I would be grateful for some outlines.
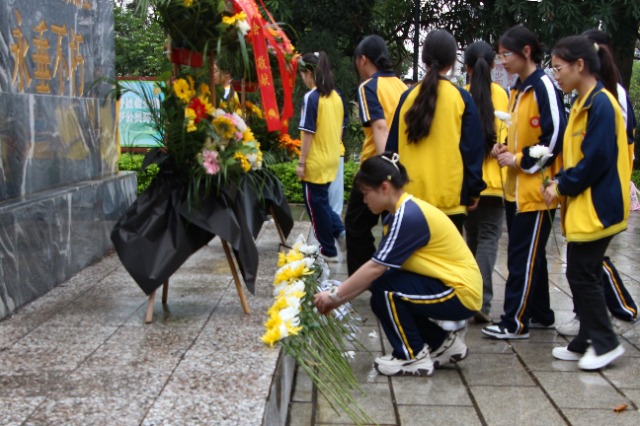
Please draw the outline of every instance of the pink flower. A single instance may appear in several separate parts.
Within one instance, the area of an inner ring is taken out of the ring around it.
[[[220,170],[220,165],[218,161],[218,152],[209,150],[203,150],[202,154],[203,162],[202,164],[205,169],[207,174],[213,175],[217,174]]]

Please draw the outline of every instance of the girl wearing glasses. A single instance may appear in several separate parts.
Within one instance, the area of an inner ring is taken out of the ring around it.
[[[433,30],[426,36],[421,57],[426,66],[427,73],[421,82],[408,90],[402,96],[396,110],[387,142],[386,149],[400,154],[412,179],[407,185],[407,191],[440,209],[451,219],[461,233],[468,209],[473,211],[477,206],[480,194],[487,187],[482,178],[483,146],[483,134],[477,110],[471,96],[467,91],[456,86],[445,77],[457,60],[457,44],[453,36],[445,30]]]
[[[510,93],[509,110],[512,122],[508,129],[507,144],[496,144],[492,150],[500,166],[508,168],[505,184],[505,205],[508,233],[508,277],[505,289],[504,312],[499,323],[484,327],[482,331],[487,336],[498,339],[528,339],[530,327],[545,328],[552,327],[556,319],[550,307],[547,265],[545,248],[552,226],[552,218],[558,203],[547,206],[539,189],[545,177],[553,177],[560,165],[559,159],[544,162],[530,155],[530,148],[537,144],[547,147],[554,154],[560,152],[566,119],[561,95],[539,65],[543,57],[543,48],[536,35],[524,26],[518,25],[505,32],[500,39],[498,58],[509,73],[517,74],[518,78]]]
[[[470,211],[464,225],[467,242],[475,257],[483,277],[483,307],[474,317],[477,323],[486,323],[491,321],[490,313],[491,301],[493,297],[492,275],[496,260],[499,240],[504,220],[503,184],[506,174],[491,154],[494,143],[505,143],[507,127],[505,123],[496,117],[495,111],[508,112],[508,94],[505,89],[491,80],[491,70],[494,65],[495,53],[490,45],[482,41],[469,44],[464,53],[464,63],[471,82],[464,88],[470,92],[478,109],[484,137],[484,155],[482,175],[487,187],[481,194],[478,209]]]
[[[604,255],[602,279],[607,307],[613,318],[614,328],[618,327],[618,332],[625,330],[624,324],[634,323],[638,317],[638,308],[617,270],[609,257]],[[626,123],[627,135],[629,149],[630,169],[633,170],[634,136],[636,121],[632,105],[626,90],[620,83],[621,79],[619,71],[614,63],[607,67],[604,63],[599,72],[599,78],[610,93],[616,96]],[[600,30],[592,29],[581,33],[593,42],[606,47],[612,53],[612,43],[608,34]],[[573,319],[566,323],[556,326],[557,333],[568,336],[576,336],[579,331],[580,322],[577,314]]]
[[[305,205],[312,224],[314,234],[320,246],[320,251],[327,262],[337,262],[339,259],[335,242],[345,231],[341,218],[331,209],[328,198],[329,185],[336,177],[338,171],[342,138],[342,126],[345,115],[344,105],[342,99],[335,89],[329,59],[324,51],[303,54],[300,69],[302,79],[309,90],[304,96],[299,127],[301,134],[301,151],[296,170],[296,174],[302,182]]]
[[[567,277],[580,323],[579,334],[565,347],[555,347],[552,353],[556,359],[578,362],[579,369],[594,370],[605,367],[625,352],[611,326],[607,311],[602,281],[602,266],[606,248],[614,235],[626,229],[630,205],[630,165],[625,120],[616,97],[598,80],[600,70],[612,66],[613,60],[607,48],[594,43],[585,36],[570,36],[558,42],[552,52],[552,64],[558,84],[565,93],[579,92],[572,106],[564,138],[562,155],[564,170],[543,191],[545,201],[550,205],[561,199],[563,232],[567,239]]]

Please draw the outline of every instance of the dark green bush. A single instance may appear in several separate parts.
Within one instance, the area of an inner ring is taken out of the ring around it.
[[[296,160],[291,162],[287,162],[274,164],[268,166],[271,171],[279,178],[283,185],[285,196],[290,203],[303,203],[302,185],[295,172],[296,164]]]
[[[149,185],[158,172],[159,169],[157,165],[153,164],[148,167],[144,170],[141,170],[144,157],[144,154],[134,153],[124,153],[120,155],[119,164],[119,170],[124,171],[135,171],[137,174],[137,193],[139,194],[143,192]]]

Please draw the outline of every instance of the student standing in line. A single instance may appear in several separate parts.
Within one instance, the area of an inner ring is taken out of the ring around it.
[[[498,339],[528,339],[530,327],[544,328],[553,327],[555,316],[550,304],[547,265],[545,247],[552,228],[552,218],[558,203],[546,205],[539,188],[543,180],[542,166],[548,166],[530,155],[530,148],[536,145],[547,146],[555,156],[561,151],[562,138],[566,124],[565,112],[561,94],[550,79],[539,66],[543,56],[543,49],[536,35],[524,26],[518,25],[506,31],[500,39],[498,57],[507,71],[518,76],[515,86],[511,89],[509,109],[512,123],[508,130],[507,145],[495,144],[493,152],[500,165],[507,168],[507,178],[505,184],[505,205],[507,225],[509,235],[508,250],[508,277],[505,289],[504,312],[498,324],[486,326],[482,330],[483,334]],[[544,173],[545,177],[552,178],[560,166],[560,159],[556,157]]]
[[[499,85],[491,81],[491,70],[494,64],[495,51],[488,43],[480,41],[467,46],[464,53],[464,63],[471,82],[465,87],[471,94],[479,113],[484,137],[484,159],[482,169],[482,175],[487,187],[480,195],[480,201],[477,209],[469,212],[464,226],[467,243],[477,262],[483,278],[483,307],[474,317],[477,322],[486,323],[491,321],[490,311],[493,295],[492,276],[497,257],[498,243],[501,235],[505,214],[503,201],[505,173],[491,153],[495,143],[505,143],[507,128],[506,123],[495,116],[496,111],[507,112],[509,100],[507,91]]]
[[[583,36],[571,36],[558,41],[552,52],[552,66],[557,83],[565,93],[578,92],[578,96],[572,107],[564,137],[562,154],[564,169],[543,191],[545,201],[550,205],[561,198],[563,231],[567,239],[567,277],[580,323],[579,334],[565,347],[555,347],[552,352],[555,358],[568,361],[578,361],[579,369],[595,370],[605,367],[625,352],[613,330],[607,311],[602,280],[602,265],[607,246],[614,235],[626,229],[630,206],[629,156],[625,121],[615,95],[609,92],[598,79],[600,69],[613,64],[613,59],[607,49]]]
[[[472,210],[477,207],[480,195],[486,186],[482,178],[483,148],[483,133],[477,110],[470,94],[465,90],[457,87],[445,77],[454,65],[457,58],[457,43],[451,34],[444,30],[433,30],[426,36],[421,57],[426,66],[427,73],[421,82],[403,94],[395,113],[386,149],[400,154],[412,179],[407,186],[407,191],[440,209],[451,219],[461,234],[468,209]]]
[[[604,256],[602,277],[603,281],[605,297],[609,311],[614,319],[614,326],[617,319],[629,323],[634,323],[638,318],[638,309],[637,305],[626,288],[617,270],[609,257]],[[610,67],[604,65],[599,72],[599,78],[610,93],[617,97],[626,124],[631,170],[633,170],[634,140],[635,128],[637,124],[631,102],[625,89],[620,83],[621,79],[619,71],[613,62]],[[612,51],[612,43],[608,34],[600,30],[592,29],[581,33],[592,41]],[[567,323],[558,325],[556,329],[559,334],[567,336],[576,336],[579,331],[579,318],[577,315]]]
[[[440,366],[467,358],[468,349],[460,335],[443,330],[434,320],[458,321],[467,319],[482,306],[482,280],[477,264],[459,232],[442,211],[402,190],[409,178],[396,153],[387,152],[363,162],[354,182],[360,188],[367,206],[375,213],[389,212],[384,219],[384,235],[377,250],[371,258],[339,286],[315,295],[314,304],[323,315],[367,290],[371,291],[371,308],[380,321],[393,350],[391,354],[380,356],[375,359],[375,367],[383,375],[414,375],[429,376]]]
[[[297,177],[301,178],[306,209],[311,221],[315,237],[320,245],[320,252],[329,263],[339,261],[335,240],[340,239],[345,231],[341,218],[331,208],[328,201],[328,190],[330,182],[335,179],[339,164],[342,127],[345,112],[343,101],[335,89],[329,59],[325,52],[314,52],[302,55],[302,63],[300,67],[301,78],[309,90],[304,96],[299,127],[301,134],[301,151],[296,170]]]
[[[359,111],[364,130],[365,138],[360,157],[361,163],[374,155],[383,153],[389,132],[388,128],[401,95],[408,88],[393,72],[393,64],[390,58],[386,43],[379,35],[369,35],[360,42],[354,52],[354,64],[359,75],[363,80],[358,89],[358,99]],[[372,213],[364,203],[362,194],[355,184],[353,186],[348,204],[345,219],[347,234],[346,244],[348,273],[351,274],[370,259],[375,251],[375,239],[371,231],[379,222],[379,214]]]

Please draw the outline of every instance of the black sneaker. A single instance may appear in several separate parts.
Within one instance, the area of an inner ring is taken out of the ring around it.
[[[510,332],[504,327],[500,325],[491,325],[483,328],[482,333],[490,337],[501,340],[512,339],[529,339],[529,332],[524,332],[519,334]]]

